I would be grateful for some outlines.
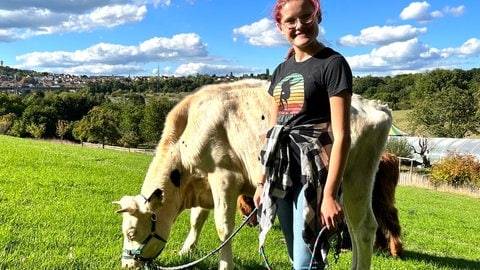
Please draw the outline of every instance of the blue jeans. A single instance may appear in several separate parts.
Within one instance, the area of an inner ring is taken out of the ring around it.
[[[305,269],[309,269],[310,262],[312,254],[302,236],[302,232],[304,225],[303,210],[304,198],[302,186],[294,186],[285,197],[281,199],[277,199],[277,216],[279,220],[281,228],[285,238],[289,257],[295,270]],[[314,263],[311,269],[324,269],[323,262],[318,263]]]

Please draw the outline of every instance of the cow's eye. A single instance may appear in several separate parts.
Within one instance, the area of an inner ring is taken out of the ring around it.
[[[128,230],[126,235],[127,235],[128,240],[132,241],[135,237],[136,232],[135,231],[134,229],[130,229],[132,230]]]

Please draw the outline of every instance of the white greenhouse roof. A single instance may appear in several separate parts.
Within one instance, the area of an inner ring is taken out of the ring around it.
[[[476,157],[479,162],[480,160],[480,139],[468,139],[446,138],[432,138],[428,137],[428,147],[430,150],[427,155],[431,163],[435,163],[448,154],[448,152],[456,152],[460,154],[470,154]],[[409,144],[417,150],[417,153],[420,148],[419,143],[420,137],[398,136],[389,136],[389,140],[396,139],[406,139]],[[412,158],[420,162],[422,161],[420,155],[416,154],[412,151]]]

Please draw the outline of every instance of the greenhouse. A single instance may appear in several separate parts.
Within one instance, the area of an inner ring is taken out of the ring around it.
[[[455,152],[461,154],[470,154],[476,157],[477,160],[480,161],[480,139],[468,139],[446,138],[427,138],[428,144],[427,150],[429,149],[427,156],[432,164],[438,161],[448,154],[448,152]],[[389,140],[403,139],[407,141],[409,145],[415,148],[418,153],[420,149],[419,144],[421,137],[400,136],[389,136]],[[420,155],[414,153],[412,148],[412,158],[418,162],[422,162]]]

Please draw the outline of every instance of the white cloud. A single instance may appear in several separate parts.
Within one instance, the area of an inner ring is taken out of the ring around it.
[[[170,1],[160,0],[106,0],[76,1],[54,0],[45,1],[31,0],[17,1],[19,0],[2,0],[0,3],[0,31],[12,33],[8,38],[0,34],[0,42],[11,41],[21,39],[26,39],[33,36],[48,35],[57,33],[82,32],[93,31],[97,29],[108,28],[112,28],[120,25],[142,21],[145,17],[147,12],[147,4],[158,5],[170,5]]]
[[[447,57],[456,56],[461,58],[472,57],[476,57],[480,56],[480,40],[476,38],[471,38],[462,44],[460,47],[456,48],[448,48],[441,50],[441,53],[443,57]]]
[[[442,68],[446,69],[457,68],[459,63],[467,63],[468,59],[480,56],[480,40],[476,38],[472,38],[455,48],[440,49],[431,47],[415,38],[404,42],[397,42],[384,46],[379,47],[371,50],[370,53],[347,57],[346,58],[352,69],[356,71],[357,75],[375,75],[379,76],[405,74],[406,73],[414,73],[431,70],[437,68]]]
[[[42,52],[33,52],[16,57],[17,61],[23,62],[20,66],[30,67],[67,67],[95,65],[115,65],[133,63],[143,63],[159,61],[181,61],[187,59],[205,59],[208,54],[206,46],[196,34],[189,33],[176,35],[171,38],[159,37],[152,38],[143,42],[138,46],[129,46],[117,44],[100,43],[82,50],[78,50],[71,52],[64,51]]]
[[[155,37],[143,42],[139,45],[139,49],[141,53],[147,55],[159,58],[160,59],[171,58],[180,57],[178,58],[193,57],[203,57],[207,56],[207,45],[201,41],[201,38],[197,34],[191,33],[185,34],[179,34],[172,37],[173,38]]]
[[[430,8],[430,4],[428,2],[424,1],[422,2],[412,2],[408,7],[404,8],[400,14],[400,18],[403,20],[414,20],[420,22],[426,22],[430,21],[435,18],[443,17],[442,13],[438,11],[434,11],[429,13],[428,10]]]
[[[440,54],[435,52],[435,50],[422,43],[417,39],[416,38],[403,42],[397,42],[371,50],[370,54],[366,54],[350,57],[346,57],[352,68],[361,72],[377,70],[381,69],[386,73],[397,70],[412,70],[425,68],[426,64],[441,58]]]
[[[465,7],[466,6],[462,5],[457,7],[452,7],[446,6],[444,9],[445,13],[452,14],[454,16],[458,17],[463,15],[465,11]]]
[[[357,46],[374,45],[384,45],[396,42],[409,40],[427,32],[427,30],[425,27],[421,28],[416,28],[409,25],[402,25],[400,26],[385,26],[381,27],[377,26],[369,27],[361,30],[359,36],[349,35],[340,38],[338,42],[339,45],[353,47]]]
[[[242,36],[247,39],[249,44],[256,46],[267,46],[265,47],[274,46],[279,46],[288,44],[285,39],[277,29],[274,23],[268,19],[264,18],[259,21],[252,23],[252,24],[233,29],[233,34],[236,36]],[[235,42],[237,39],[235,36]]]
[[[453,7],[447,6],[443,8],[443,12],[438,10],[433,11],[429,13],[430,4],[425,1],[421,2],[413,2],[407,7],[403,9],[399,16],[403,20],[414,20],[422,23],[430,21],[435,18],[442,18],[446,14],[450,14],[457,17],[463,15],[465,11],[465,6],[461,5],[457,7]]]

